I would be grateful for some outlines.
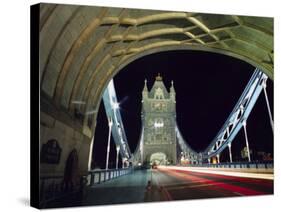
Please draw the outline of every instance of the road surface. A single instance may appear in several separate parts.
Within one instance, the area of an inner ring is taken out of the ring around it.
[[[216,174],[204,173],[182,170],[178,170],[163,168],[157,168],[159,169],[137,170],[131,174],[117,178],[107,182],[88,188],[86,194],[83,204],[88,205],[113,204],[147,202],[161,201],[182,200],[194,199],[226,197],[273,194],[273,180],[241,177]]]

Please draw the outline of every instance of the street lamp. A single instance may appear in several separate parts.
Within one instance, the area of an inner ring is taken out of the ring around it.
[[[116,111],[116,109],[119,109],[119,103],[115,102],[113,103],[113,107]]]
[[[118,161],[119,157],[120,145],[117,145],[116,148],[116,169],[118,169]]]
[[[108,170],[109,155],[110,151],[110,143],[111,135],[112,127],[113,123],[111,117],[109,117],[108,122],[109,127],[108,140],[107,149],[106,164],[106,170]]]

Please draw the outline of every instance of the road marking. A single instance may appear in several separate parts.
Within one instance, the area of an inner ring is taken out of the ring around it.
[[[190,188],[203,187],[211,186],[215,186],[223,184],[224,183],[208,183],[204,184],[191,186],[188,187]]]
[[[191,185],[186,185],[174,187],[170,187],[169,190],[178,190],[192,188],[202,187],[215,186],[223,184],[221,183],[207,183],[205,184],[195,185],[193,185],[189,186]]]
[[[165,187],[162,187],[162,191],[164,191],[164,193],[165,193],[168,200],[171,201],[172,199],[171,195],[170,194]]]
[[[238,192],[234,192],[232,193],[236,194],[240,196],[244,196],[244,195]]]
[[[153,178],[155,181],[155,183],[159,191],[164,194],[164,195],[166,199],[166,200],[170,201],[173,200],[170,194],[164,186],[160,186],[159,182],[157,178],[157,176]],[[156,171],[159,175],[159,171],[157,170]]]

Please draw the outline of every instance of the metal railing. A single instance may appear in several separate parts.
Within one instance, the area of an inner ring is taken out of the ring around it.
[[[246,169],[273,169],[274,167],[274,165],[272,161],[267,161],[263,162],[244,162],[226,163],[219,163],[215,164],[209,163],[211,164],[206,163],[200,164],[194,164],[182,165],[185,166],[196,167],[213,168],[229,168]]]
[[[85,185],[86,185],[86,176],[83,176],[79,178],[77,178],[76,182],[69,184],[64,181],[64,177],[62,176],[46,176],[40,178],[40,207],[43,208],[47,208],[52,204],[55,202],[59,202],[61,200],[69,197],[70,196],[75,196],[76,199],[80,199]]]
[[[93,170],[89,171],[87,183],[88,186],[92,186],[96,184],[98,184],[114,179],[121,176],[126,175],[132,172],[133,170],[134,169],[130,167],[128,168],[117,169],[99,170]]]

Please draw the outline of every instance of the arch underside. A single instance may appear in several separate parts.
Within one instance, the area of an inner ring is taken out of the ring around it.
[[[151,154],[150,158],[150,162],[153,164],[160,165],[166,165],[167,163],[167,158],[166,154],[161,152],[159,152]]]
[[[97,7],[47,4],[40,4],[40,81],[41,91],[52,104],[66,112],[75,120],[75,111],[83,115],[84,124],[88,117],[88,111],[98,111],[98,109],[102,94],[109,80],[125,66],[136,59],[156,52],[174,50],[196,50],[213,52],[228,55],[245,61],[263,70],[273,80],[273,18],[207,14],[184,12],[176,12],[134,9]],[[96,112],[92,113],[95,121]],[[82,104],[73,104],[78,101]]]
[[[176,164],[177,160],[177,156],[176,147],[175,145],[169,145],[167,146],[152,146],[154,147],[146,146],[144,149],[143,162],[144,164],[148,164],[152,162],[156,162],[157,160],[157,163],[160,162],[163,164],[169,163],[172,164]],[[165,155],[165,162],[163,159],[159,158],[159,155],[157,156],[156,154],[160,154]],[[155,155],[156,157],[154,157]]]

